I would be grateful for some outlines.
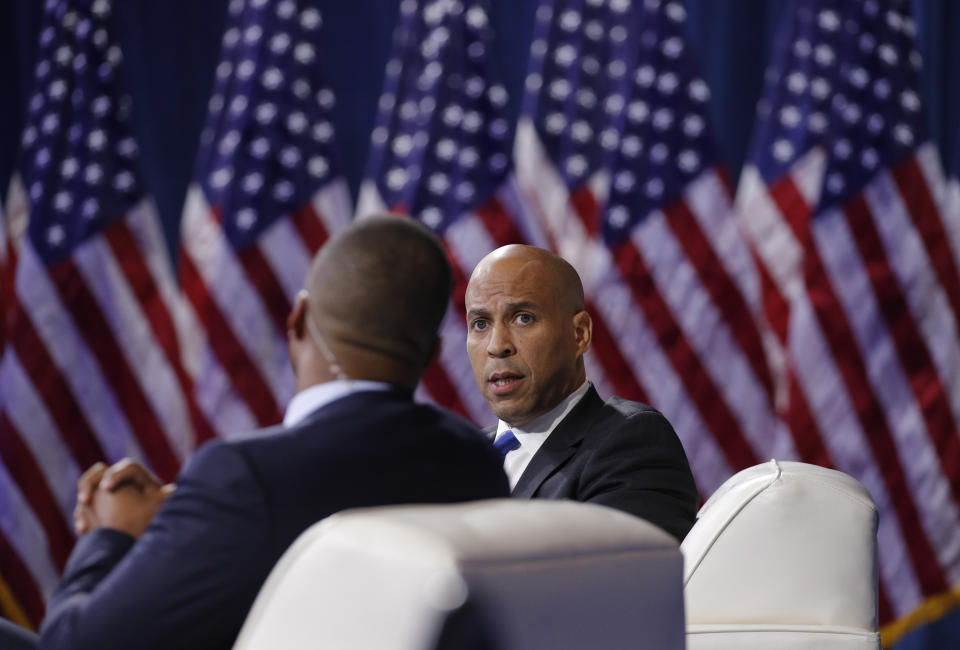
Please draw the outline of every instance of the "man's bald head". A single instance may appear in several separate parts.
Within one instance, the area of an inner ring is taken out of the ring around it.
[[[542,248],[519,244],[512,244],[498,248],[483,258],[472,273],[469,286],[474,285],[498,267],[509,266],[519,272],[522,268],[527,272],[535,273],[544,285],[544,289],[567,311],[574,313],[584,310],[585,306],[584,292],[581,280],[577,272],[571,264],[552,252]]]
[[[307,278],[308,309],[321,327],[323,335],[338,347],[345,346],[378,354],[415,367],[420,371],[427,365],[436,345],[438,329],[449,300],[452,283],[450,267],[440,241],[429,229],[413,219],[391,216],[381,216],[358,221],[334,235],[321,250],[314,261]]]

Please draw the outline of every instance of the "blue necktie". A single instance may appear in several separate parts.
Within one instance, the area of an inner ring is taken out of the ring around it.
[[[494,446],[504,458],[510,451],[512,451],[521,445],[511,430],[507,430],[494,442]]]

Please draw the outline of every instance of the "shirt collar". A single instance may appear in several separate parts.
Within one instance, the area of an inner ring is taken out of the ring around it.
[[[568,414],[583,397],[591,386],[590,381],[585,381],[579,387],[565,398],[551,410],[521,427],[512,427],[502,420],[498,420],[497,436],[508,429],[513,431],[522,444],[524,436],[541,436],[546,437]]]
[[[300,422],[313,412],[339,399],[351,394],[364,391],[384,391],[392,389],[391,385],[386,383],[366,380],[339,379],[310,386],[297,393],[288,404],[283,421],[284,426],[292,426]]]

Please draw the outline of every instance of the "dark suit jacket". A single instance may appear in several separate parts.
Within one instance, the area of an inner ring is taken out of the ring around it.
[[[680,440],[665,417],[650,406],[614,397],[604,403],[592,385],[580,402],[555,428],[531,460],[513,490],[514,497],[568,499],[605,505],[642,517],[682,540],[693,524],[699,504],[699,496]]]
[[[397,392],[359,392],[322,407],[296,427],[277,427],[243,440],[210,443],[194,454],[178,478],[178,487],[138,542],[119,531],[100,529],[82,536],[72,554],[41,630],[41,647],[78,649],[135,648],[217,649],[230,648],[259,589],[278,558],[304,529],[328,515],[345,508],[415,502],[449,502],[508,496],[508,487],[498,454],[471,424],[432,406],[414,404],[408,394]]]

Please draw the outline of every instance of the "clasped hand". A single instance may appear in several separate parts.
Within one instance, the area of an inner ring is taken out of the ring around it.
[[[77,484],[77,502],[73,515],[75,532],[79,535],[97,528],[109,528],[119,530],[137,538],[143,534],[156,512],[175,489],[175,484],[164,484],[144,466],[128,457],[108,467],[105,463],[97,463],[84,472]]]

